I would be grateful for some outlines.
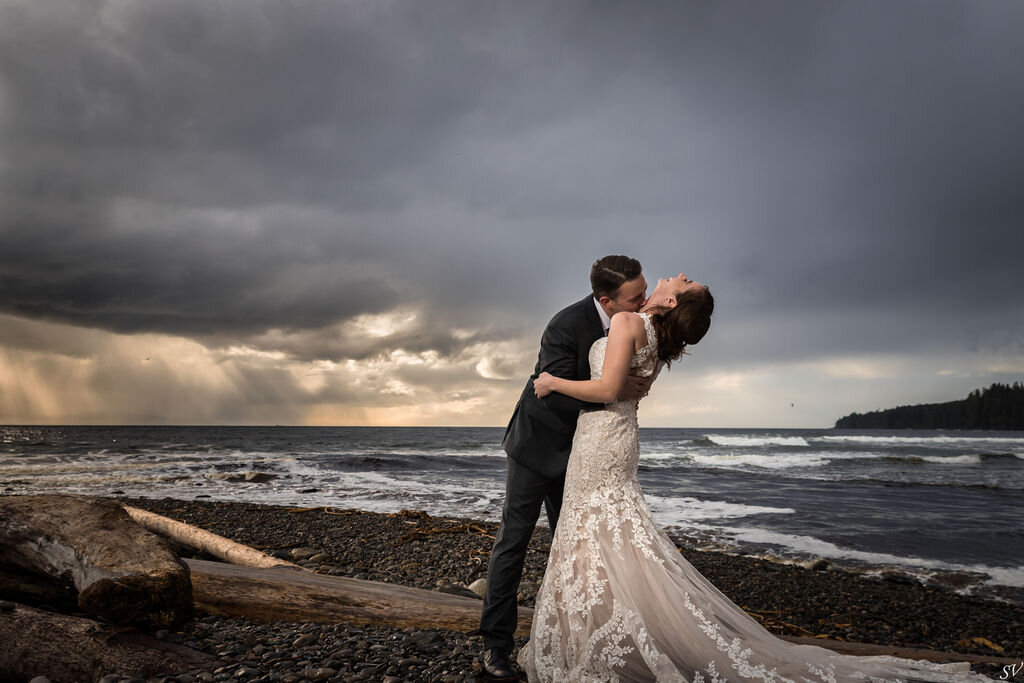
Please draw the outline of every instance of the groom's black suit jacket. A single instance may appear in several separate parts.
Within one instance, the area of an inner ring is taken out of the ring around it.
[[[602,404],[583,402],[558,393],[552,393],[542,399],[537,399],[532,381],[542,372],[567,379],[582,380],[590,379],[589,351],[594,341],[603,336],[603,328],[592,295],[563,309],[552,318],[543,332],[537,364],[522,393],[506,431],[502,445],[508,456],[522,465],[548,478],[564,476],[580,409],[588,408],[603,408]]]

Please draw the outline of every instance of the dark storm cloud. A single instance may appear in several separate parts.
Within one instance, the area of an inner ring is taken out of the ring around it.
[[[221,331],[252,332],[274,327],[318,327],[326,321],[388,307],[397,300],[397,293],[358,260],[319,252],[320,247],[282,231],[271,231],[257,224],[251,232],[217,225],[223,217],[181,208],[173,226],[156,215],[165,211],[150,207],[137,224],[111,229],[85,212],[69,211],[64,223],[47,224],[9,211],[5,215],[23,229],[5,230],[0,239],[5,261],[0,277],[7,312],[126,332],[155,331],[190,335],[213,334]],[[339,296],[346,292],[359,292],[358,296]]]
[[[977,341],[971,328],[1001,326],[1011,338],[1022,332],[1005,321],[1024,313],[1017,285],[1024,213],[1024,88],[1017,72],[1024,59],[1024,6],[1014,2],[534,3],[375,3],[166,2],[9,2],[0,6],[0,188],[0,312],[121,331],[161,331],[223,344],[240,339],[269,350],[267,330],[284,330],[277,347],[298,359],[365,357],[397,348],[454,354],[474,342],[537,329],[554,310],[586,292],[586,269],[596,256],[620,251],[642,258],[649,281],[682,270],[713,285],[720,302],[718,322],[733,329],[717,349],[734,357],[792,357],[820,349],[908,349],[939,339],[966,346]],[[416,326],[386,341],[336,339],[333,325],[358,315],[406,308],[422,312]],[[477,330],[459,339],[451,327]]]

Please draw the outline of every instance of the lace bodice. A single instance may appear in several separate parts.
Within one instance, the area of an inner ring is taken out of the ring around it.
[[[639,401],[621,401],[608,404],[602,410],[585,410],[580,414],[571,452],[585,454],[585,457],[571,455],[567,468],[564,504],[575,502],[578,496],[594,491],[601,485],[624,484],[636,475],[639,453],[637,411]],[[647,345],[633,354],[629,373],[642,376],[656,375],[661,365],[656,356],[656,334],[649,314],[639,314],[643,317],[647,336]],[[590,348],[589,357],[592,379],[601,379],[608,337],[601,337]]]
[[[659,368],[656,355],[657,341],[656,334],[650,314],[646,313],[638,313],[644,322],[647,339],[647,344],[633,355],[630,367],[632,374],[643,376],[650,376]],[[604,359],[608,337],[601,337],[594,342],[589,352],[588,359],[591,370],[591,379],[600,379],[602,375]],[[627,405],[631,404],[635,406],[636,402],[620,402]],[[620,404],[607,404],[611,406]]]
[[[680,555],[672,540],[653,521],[636,477],[639,451],[636,401],[612,403],[580,414],[567,469],[562,508],[536,604],[529,643],[520,652],[518,661],[533,682],[664,681],[703,683],[754,681],[773,683],[855,683],[909,681],[986,681],[985,677],[971,674],[966,663],[942,665],[887,656],[853,657],[812,645],[795,645],[775,637],[723,594]],[[661,365],[656,356],[656,334],[649,316],[643,314],[648,344],[632,356],[631,371],[645,376],[659,372]],[[588,355],[594,380],[601,377],[607,338],[595,341]]]

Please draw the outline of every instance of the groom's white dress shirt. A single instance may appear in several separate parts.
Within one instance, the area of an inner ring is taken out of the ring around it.
[[[602,324],[604,335],[607,337],[610,326],[610,318],[600,304],[595,296],[594,302]]]

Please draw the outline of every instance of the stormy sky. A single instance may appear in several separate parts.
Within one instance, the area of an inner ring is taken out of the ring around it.
[[[1024,5],[1016,0],[559,2],[273,2],[262,0],[0,0],[0,423],[504,425],[535,360],[540,331],[555,311],[587,295],[590,263],[608,253],[638,257],[649,282],[681,272],[710,286],[718,305],[711,330],[655,387],[641,412],[643,426],[826,427],[848,412],[960,398],[972,389],[1024,376],[1024,76]]]

